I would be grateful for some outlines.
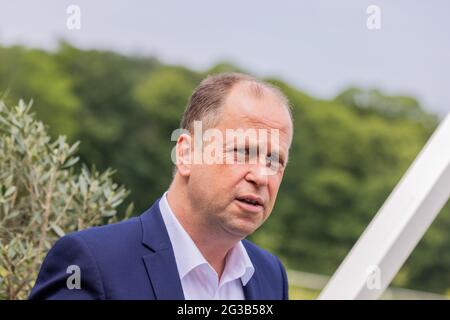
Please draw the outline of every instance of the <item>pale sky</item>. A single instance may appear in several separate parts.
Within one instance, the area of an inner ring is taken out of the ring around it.
[[[139,1],[71,0],[10,1],[0,0],[0,45],[21,44],[34,47],[54,48],[60,38],[82,48],[112,49],[124,53],[155,56],[164,62],[182,64],[195,69],[204,70],[221,61],[229,61],[259,76],[276,76],[317,97],[330,98],[346,87],[353,85],[379,88],[390,94],[409,94],[415,96],[428,109],[443,115],[450,111],[450,1],[390,0],[379,1],[353,0],[336,1],[330,0],[293,1],[235,0],[222,1],[200,0]],[[367,7],[373,3],[381,8],[381,30],[370,30],[366,27]],[[78,5],[81,11],[81,30],[70,30],[66,27],[67,7],[71,4]]]

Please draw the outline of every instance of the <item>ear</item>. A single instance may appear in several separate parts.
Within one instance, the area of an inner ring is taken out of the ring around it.
[[[192,163],[193,155],[192,156],[193,148],[193,142],[192,137],[188,134],[184,133],[179,136],[177,141],[176,148],[176,162],[177,170],[182,176],[186,177],[190,175]]]

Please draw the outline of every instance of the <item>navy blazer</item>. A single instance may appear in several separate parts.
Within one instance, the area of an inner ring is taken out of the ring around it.
[[[40,270],[37,280],[29,298],[34,299],[170,299],[182,300],[184,296],[171,243],[159,209],[159,198],[149,209],[140,216],[114,224],[97,227],[69,234],[59,239],[47,255]],[[278,258],[247,240],[242,241],[255,268],[255,272],[247,285],[243,287],[245,298],[249,300],[269,300],[288,299],[288,286],[286,272]],[[80,269],[81,289],[69,289],[66,283],[73,271],[67,269],[71,265],[77,265]]]

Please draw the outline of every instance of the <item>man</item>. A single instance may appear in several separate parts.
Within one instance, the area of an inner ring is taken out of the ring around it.
[[[288,299],[288,287],[285,269],[278,258],[244,239],[262,225],[272,211],[287,161],[293,132],[293,127],[288,100],[277,88],[244,74],[226,73],[207,77],[195,90],[188,103],[180,125],[184,131],[178,138],[174,151],[175,170],[173,180],[167,192],[140,216],[120,223],[90,229],[63,236],[48,253],[31,294],[30,299]],[[208,139],[194,129],[200,123],[203,129],[215,129]],[[237,133],[256,131],[260,134],[241,137]],[[80,281],[79,286],[73,285],[76,270]],[[255,161],[255,148],[258,156]]]

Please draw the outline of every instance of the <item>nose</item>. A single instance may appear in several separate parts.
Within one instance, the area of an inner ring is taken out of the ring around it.
[[[250,169],[247,173],[245,177],[245,180],[257,186],[258,187],[262,187],[267,185],[268,183],[268,175],[265,167],[258,165],[252,165]]]

